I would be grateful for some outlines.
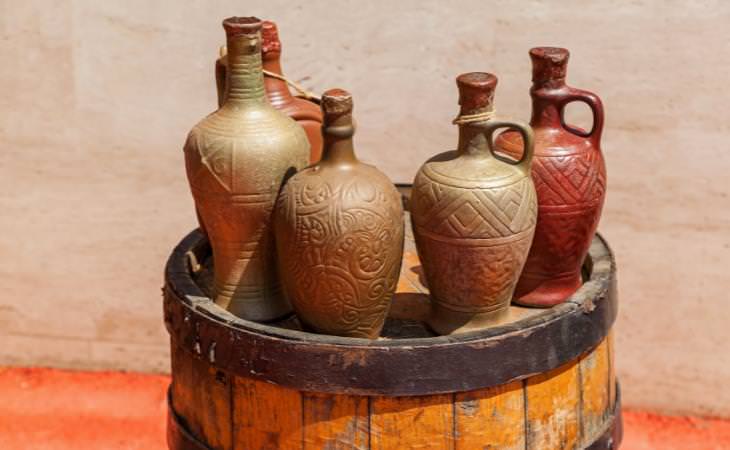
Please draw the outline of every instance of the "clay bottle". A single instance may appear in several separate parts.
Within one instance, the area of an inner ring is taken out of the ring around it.
[[[322,122],[322,116],[319,106],[311,101],[292,95],[286,82],[275,75],[283,76],[280,59],[281,55],[281,45],[276,24],[270,21],[263,21],[262,30],[263,43],[262,47],[263,67],[265,74],[264,83],[267,97],[273,106],[288,115],[302,125],[310,142],[310,163],[319,161],[322,150],[322,139],[320,130]],[[220,106],[223,102],[225,81],[225,67],[227,63],[226,50],[222,48],[220,57],[216,62],[216,78],[218,90],[218,100]]]
[[[563,302],[582,285],[581,268],[599,221],[606,189],[606,175],[604,161],[600,147],[604,118],[602,103],[595,94],[568,86],[565,81],[569,52],[565,48],[537,47],[529,51],[533,66],[533,84],[530,92],[532,99],[532,115],[530,123],[535,132],[535,155],[532,174],[538,197],[538,217],[534,241],[515,293],[515,303],[531,306],[548,307]],[[564,123],[565,106],[574,101],[585,102],[591,109],[594,117],[592,130],[588,132]],[[515,158],[521,155],[522,142],[520,135],[510,131],[502,134],[496,141],[497,150]]]
[[[380,335],[399,276],[403,252],[404,222],[401,198],[389,178],[373,166],[360,162],[355,155],[353,146],[354,122],[352,116],[353,104],[351,95],[344,90],[334,89],[326,92],[322,98],[324,151],[321,161],[294,175],[286,184],[279,197],[275,213],[276,240],[280,275],[285,291],[301,322],[308,328],[320,333],[374,339]]]
[[[189,134],[184,148],[187,174],[199,216],[210,240],[214,263],[214,284],[212,296],[216,303],[242,318],[258,321],[274,320],[290,312],[291,308],[281,292],[276,272],[271,215],[276,197],[285,176],[308,165],[309,146],[304,130],[293,120],[270,105],[265,96],[261,56],[261,20],[251,17],[233,17],[223,21],[229,53],[226,81],[226,100],[220,108],[197,124]]]
[[[530,173],[533,149],[532,132],[528,125],[495,117],[493,101],[497,80],[493,74],[476,72],[459,75],[457,79],[460,97],[460,116],[453,122],[459,126],[458,149],[434,156],[422,166],[415,177],[410,205],[414,236],[432,301],[432,310],[428,323],[433,330],[440,334],[463,332],[486,327],[502,321],[507,314],[512,294],[532,241],[536,218],[536,196]],[[524,139],[524,156],[516,163],[493,154],[492,139],[496,131],[503,128],[515,129]]]

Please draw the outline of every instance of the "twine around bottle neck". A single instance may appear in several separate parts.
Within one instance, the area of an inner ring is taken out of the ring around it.
[[[457,148],[458,153],[464,155],[468,154],[473,155],[490,156],[492,152],[486,151],[488,145],[486,137],[483,131],[479,126],[492,119],[496,116],[496,110],[493,108],[486,111],[472,114],[460,114],[451,122],[459,127],[459,140]]]
[[[492,109],[482,112],[473,114],[461,114],[454,119],[453,119],[452,123],[456,125],[465,125],[473,123],[486,121],[491,119],[496,116],[496,111],[493,107]]]
[[[270,77],[283,81],[293,88],[298,92],[298,96],[317,103],[321,103],[321,97],[309,91],[297,83],[289,79],[283,75],[278,74],[264,69],[263,71],[264,75]]]

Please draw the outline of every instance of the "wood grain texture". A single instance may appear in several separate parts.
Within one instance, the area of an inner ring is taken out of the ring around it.
[[[608,338],[596,348],[580,358],[549,372],[499,386],[455,394],[409,397],[365,397],[301,392],[242,377],[233,381],[202,359],[173,348],[173,381],[171,390],[173,406],[185,431],[215,450],[243,449],[354,450],[428,449],[441,450],[465,450],[476,449],[533,450],[583,449],[596,442],[611,428],[613,408],[610,404],[613,382],[611,360],[611,342]],[[177,445],[176,450],[189,448]]]
[[[417,397],[372,397],[371,402],[370,428],[371,450],[453,450],[453,395],[436,395]]]
[[[454,406],[455,434],[455,450],[490,449],[517,450],[525,450],[525,418],[523,382],[518,381],[491,388],[456,394]]]
[[[231,392],[231,379],[228,375],[212,366],[206,361],[192,357],[193,377],[194,385],[192,390],[202,431],[200,437],[209,443],[210,447],[216,450],[226,450],[232,448],[232,420],[230,396]]]
[[[368,398],[339,395],[334,395],[302,393],[303,407],[303,450],[317,450],[321,449],[334,450],[368,450],[369,444]]]
[[[229,450],[232,445],[231,438],[230,377],[223,372],[216,369],[207,362],[177,348],[172,348],[173,372],[173,406],[177,414],[185,418],[190,432],[198,439],[207,443],[213,450]]]
[[[604,430],[606,420],[612,412],[609,400],[609,377],[610,368],[609,363],[608,340],[604,340],[595,350],[582,357],[579,364],[581,387],[581,441],[583,445],[591,444]]]
[[[574,361],[551,371],[527,379],[525,395],[527,408],[526,415],[527,430],[526,437],[527,441],[526,450],[567,449],[576,449],[579,439],[579,413],[580,393],[579,372],[578,361]]]
[[[171,341],[171,371],[172,375],[171,390],[172,406],[177,414],[186,420],[189,433],[200,434],[199,424],[196,418],[196,412],[194,407],[193,390],[192,362],[191,358],[178,348],[174,341]]]
[[[234,385],[234,413],[233,417],[234,435],[234,450],[302,450],[302,404],[300,392],[247,378],[236,377]]]

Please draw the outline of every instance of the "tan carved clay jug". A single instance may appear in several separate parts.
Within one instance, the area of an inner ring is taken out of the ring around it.
[[[205,118],[190,131],[184,148],[187,174],[198,213],[211,243],[214,262],[214,278],[213,297],[216,303],[242,318],[258,321],[274,320],[292,311],[281,291],[276,272],[271,215],[276,198],[285,176],[308,165],[309,146],[304,130],[293,120],[271,106],[265,97],[261,57],[261,20],[249,17],[233,17],[223,21],[229,54],[225,102],[218,110]]]
[[[495,117],[493,102],[497,79],[493,74],[476,72],[459,75],[457,79],[460,97],[460,116],[453,122],[459,126],[458,149],[439,154],[426,162],[416,175],[410,202],[414,235],[433,305],[428,325],[440,335],[482,328],[498,322],[507,314],[513,291],[527,255],[533,236],[536,218],[536,196],[530,173],[533,147],[532,130],[525,124]],[[516,163],[494,155],[492,139],[496,131],[503,128],[517,130],[525,139],[525,156]]]
[[[298,122],[304,128],[310,143],[310,163],[320,161],[322,150],[322,138],[321,134],[322,116],[320,108],[316,103],[307,99],[293,96],[290,91],[287,83],[284,79],[280,61],[281,55],[281,45],[276,24],[270,21],[263,21],[262,28],[262,34],[263,42],[262,47],[263,67],[265,76],[264,80],[266,95],[272,105]],[[220,58],[216,62],[216,79],[218,91],[218,101],[220,106],[224,99],[225,74],[227,61],[226,48],[222,46]]]
[[[352,136],[355,130],[352,114],[353,105],[351,94],[339,89],[326,91],[322,98],[324,151],[322,161],[292,176],[280,194],[275,213],[276,238],[280,276],[286,293],[302,323],[317,332],[335,335],[373,339],[379,336],[397,284],[403,253],[404,223],[401,197],[387,176],[373,166],[359,162],[354,153]]]
[[[533,67],[533,85],[530,91],[532,99],[532,117],[530,123],[535,133],[535,155],[532,174],[538,197],[538,216],[534,240],[526,264],[515,291],[515,303],[531,306],[549,307],[564,301],[582,285],[581,269],[597,227],[603,205],[606,187],[606,171],[600,145],[604,119],[602,103],[595,94],[568,86],[565,81],[569,54],[567,48],[537,47],[530,50]],[[589,132],[566,124],[563,117],[565,106],[574,101],[586,102],[594,114],[594,128]],[[516,159],[521,156],[522,142],[519,134],[509,131],[500,135],[494,143],[499,151]]]

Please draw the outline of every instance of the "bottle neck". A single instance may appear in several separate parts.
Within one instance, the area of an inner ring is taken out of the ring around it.
[[[261,44],[260,37],[235,36],[229,38],[227,42],[228,54],[227,59],[225,96],[226,100],[224,106],[244,106],[265,103],[264,79],[262,69],[262,61],[260,49]]]
[[[353,138],[335,139],[325,136],[324,138],[322,158],[321,163],[341,166],[354,164],[352,163],[358,162],[354,152]]]
[[[452,122],[458,125],[459,133],[457,152],[463,155],[474,155],[479,154],[485,156],[491,156],[491,152],[487,151],[489,147],[485,133],[485,128],[489,121],[493,119],[495,115],[495,110],[492,102],[493,96],[493,92],[488,95],[489,101],[476,104],[469,103],[470,97],[460,100],[461,106],[459,116]]]
[[[477,122],[475,123],[465,124],[459,125],[459,134],[457,152],[461,155],[480,155],[488,157],[492,155],[488,150],[487,138],[485,134],[483,126],[484,122]]]
[[[552,80],[546,83],[534,83],[530,91],[532,102],[532,112],[530,122],[531,127],[548,126],[553,127],[561,125],[562,119],[562,107],[559,98],[563,96],[566,88],[565,79],[561,80]]]
[[[353,137],[355,129],[351,115],[344,115],[333,122],[322,126],[323,144],[323,150],[321,163],[327,165],[329,164],[341,166],[345,166],[354,164],[358,162],[357,158],[354,151]]]
[[[282,80],[266,75],[264,81],[266,90],[266,94],[272,104],[279,105],[286,104],[295,100],[286,82]],[[279,75],[283,75],[280,60],[280,54],[273,54],[271,55],[265,55],[263,59],[263,69],[269,72]]]

